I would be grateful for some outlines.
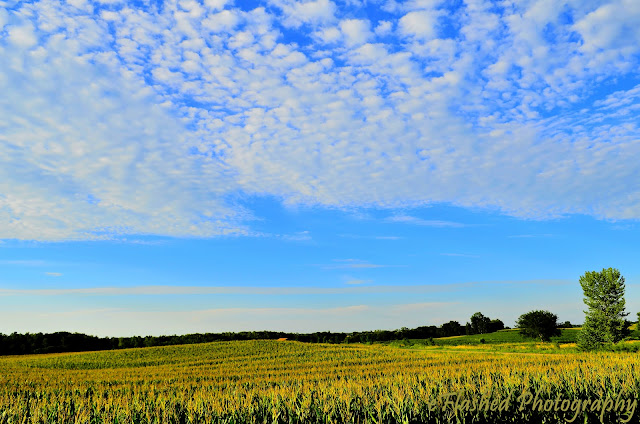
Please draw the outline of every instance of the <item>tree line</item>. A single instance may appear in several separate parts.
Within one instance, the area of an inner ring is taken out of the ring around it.
[[[369,343],[408,339],[423,339],[489,333],[506,328],[501,320],[488,317],[477,311],[464,326],[457,321],[450,321],[439,326],[422,326],[414,328],[405,327],[395,330],[382,330],[355,332],[330,332],[298,333],[271,331],[256,331],[213,333],[162,336],[100,337],[80,333],[60,332],[50,333],[0,334],[0,355],[14,355],[105,350],[187,344],[222,341],[278,339],[285,338],[289,340],[312,343]]]

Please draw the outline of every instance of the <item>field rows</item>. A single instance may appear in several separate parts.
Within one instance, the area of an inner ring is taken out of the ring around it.
[[[279,422],[312,423],[374,423],[447,422],[458,419],[465,422],[569,422],[628,420],[638,423],[638,413],[631,411],[631,402],[640,394],[640,355],[625,353],[511,354],[400,349],[383,346],[343,345],[313,345],[294,342],[248,341],[100,352],[0,358],[0,423],[274,423]],[[575,400],[617,400],[620,408],[598,409]],[[554,408],[546,412],[544,400],[557,400]],[[572,403],[568,410],[560,410],[564,399]],[[539,402],[534,406],[534,394]]]

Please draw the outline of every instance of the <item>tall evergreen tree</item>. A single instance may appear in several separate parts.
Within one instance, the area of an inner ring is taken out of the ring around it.
[[[625,280],[618,270],[613,268],[608,268],[599,272],[595,271],[587,272],[580,277],[579,281],[584,293],[584,303],[588,306],[583,327],[578,337],[578,344],[582,349],[591,350],[599,348],[607,344],[617,343],[625,337],[628,324],[624,317],[628,315],[625,311]]]

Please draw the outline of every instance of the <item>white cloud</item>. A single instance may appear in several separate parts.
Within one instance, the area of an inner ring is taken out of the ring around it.
[[[166,3],[162,9],[95,5],[95,14],[77,2],[22,2],[0,17],[8,36],[1,39],[0,92],[0,238],[55,240],[117,237],[126,234],[156,234],[203,237],[228,234],[250,234],[251,213],[231,201],[237,193],[273,196],[288,204],[347,209],[354,207],[406,208],[443,202],[463,207],[486,208],[525,218],[548,218],[576,212],[611,219],[640,218],[640,193],[636,187],[640,98],[624,81],[635,78],[637,65],[637,5],[626,0],[595,4],[571,3],[564,8],[549,7],[549,0],[512,4],[499,15],[488,1],[469,0],[453,13],[445,3],[387,5],[391,14],[372,33],[369,21],[355,19],[358,5],[338,7],[328,0],[297,2],[277,0],[248,12],[222,2]],[[440,227],[456,227],[455,223],[398,216],[395,221]],[[460,18],[443,39],[438,22]]]
[[[371,283],[371,280],[353,279],[351,279],[347,281],[346,280],[345,284],[350,285],[358,285]]]
[[[366,42],[372,35],[370,31],[370,22],[366,20],[356,19],[347,19],[340,22],[340,28],[345,39],[347,46],[353,46],[360,45]]]
[[[517,280],[515,281],[485,281],[458,283],[436,284],[398,285],[374,284],[356,287],[274,287],[252,286],[176,286],[154,285],[126,287],[91,287],[42,289],[38,288],[26,289],[0,289],[0,296],[137,296],[142,295],[151,296],[174,295],[212,295],[235,294],[262,296],[273,296],[277,297],[285,295],[291,296],[306,295],[312,296],[321,295],[370,294],[387,294],[391,293],[424,294],[446,292],[455,292],[473,287],[483,287],[500,286],[508,287],[525,286],[558,286],[571,285],[576,282],[563,280]],[[360,280],[353,278],[348,278],[345,284],[358,285],[372,280]],[[348,262],[356,260],[349,259],[341,261]]]
[[[328,0],[294,1],[288,0],[271,0],[270,3],[281,9],[285,17],[282,24],[298,28],[301,25],[307,23],[315,25],[327,23],[333,21],[336,10],[336,6],[332,1]]]
[[[375,29],[375,34],[379,36],[383,36],[387,35],[392,32],[392,28],[393,26],[391,22],[387,21],[379,21],[379,22]]]
[[[326,265],[322,267],[325,269],[369,269],[378,268],[389,267],[389,265],[374,264],[365,261],[354,259],[343,259],[341,260],[334,260],[334,262],[338,262],[338,265]]]
[[[442,256],[456,257],[467,258],[478,258],[481,256],[477,255],[462,253],[441,253]]]
[[[353,234],[339,234],[339,236],[344,238],[359,239],[364,239],[385,240],[399,240],[404,238],[405,237],[395,236],[376,236],[366,235],[368,236]]]
[[[7,265],[12,265],[32,267],[38,267],[45,266],[49,264],[49,262],[42,260],[25,259],[22,259],[18,260],[0,260],[0,264]]]
[[[210,14],[207,18],[202,21],[202,26],[207,29],[213,32],[230,31],[240,22],[240,19],[236,12],[228,10],[225,10],[215,14]]]
[[[60,277],[64,274],[57,272],[46,272],[45,275],[52,277]]]
[[[4,27],[8,22],[8,13],[5,9],[1,8],[0,9],[0,31],[2,31]]]
[[[413,11],[406,14],[399,21],[398,28],[401,33],[406,36],[413,36],[425,40],[431,39],[436,37],[438,29],[438,24],[437,20],[439,12],[431,10],[423,10],[419,11]]]
[[[221,10],[231,1],[227,0],[204,0],[204,5],[214,10]]]
[[[0,65],[2,99],[0,105],[1,114],[6,117],[0,143],[0,237],[48,240],[97,238],[126,233],[197,235],[232,233],[240,228],[229,224],[228,219],[237,214],[210,193],[227,191],[232,181],[224,176],[224,167],[211,158],[189,155],[190,144],[184,124],[158,104],[159,100],[135,74],[118,67],[113,55],[99,51],[88,55],[78,40],[109,42],[110,36],[104,32],[99,39],[93,36],[96,31],[104,31],[104,27],[92,25],[83,26],[81,19],[75,35],[50,37],[44,47],[33,54],[23,49],[24,45],[6,46],[5,54],[12,59]],[[203,195],[198,179],[208,174],[215,183],[205,191],[210,195]]]
[[[324,28],[314,33],[315,36],[324,43],[328,44],[335,43],[342,39],[342,34],[338,28],[334,27],[327,27],[329,28]]]
[[[396,215],[391,217],[387,218],[387,221],[391,222],[411,224],[423,226],[433,227],[440,228],[459,228],[467,226],[462,223],[452,221],[436,220],[426,220],[421,218],[405,215]]]
[[[312,238],[309,231],[301,231],[293,234],[284,235],[281,237],[285,240],[290,241],[307,241],[312,240]]]
[[[616,50],[623,54],[632,54],[640,49],[640,29],[637,24],[640,19],[640,5],[637,1],[629,0],[621,0],[601,5],[595,10],[589,13],[580,20],[574,24],[573,28],[582,35],[583,43],[580,49],[585,52],[591,54],[604,50]]]
[[[8,35],[8,40],[12,43],[20,47],[25,48],[31,47],[36,44],[38,40],[36,35],[35,35],[33,26],[29,22],[21,26],[11,26],[7,29]]]
[[[67,0],[67,3],[77,8],[82,8],[86,5],[87,1],[88,0]]]
[[[444,1],[440,0],[409,0],[404,3],[404,7],[409,10],[432,9],[440,5]]]

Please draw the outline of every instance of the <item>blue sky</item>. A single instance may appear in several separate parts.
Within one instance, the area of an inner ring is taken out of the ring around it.
[[[633,1],[375,1],[353,2],[272,0],[264,2],[212,0],[128,1],[49,0],[0,2],[0,332],[75,331],[110,336],[251,330],[324,331],[387,329],[467,320],[476,310],[512,326],[519,315],[533,309],[551,309],[561,320],[582,321],[584,308],[578,278],[585,271],[617,266],[627,279],[627,306],[633,317],[639,309],[640,142],[640,3]]]

